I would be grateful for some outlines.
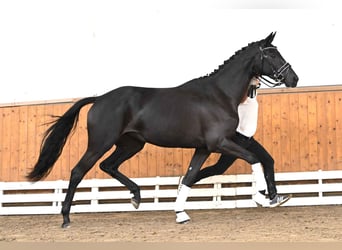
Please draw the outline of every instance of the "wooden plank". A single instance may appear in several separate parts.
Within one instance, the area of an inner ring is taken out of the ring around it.
[[[318,163],[318,154],[317,139],[318,141],[317,132],[317,93],[309,93],[307,94],[308,106],[308,111],[307,115],[308,119],[308,145],[309,161],[309,165],[307,169],[306,168],[307,171],[320,169],[319,168]]]
[[[156,147],[158,146],[152,145],[150,144],[147,150],[148,158],[148,162],[147,160],[148,167],[147,176],[150,177],[157,176],[157,159],[156,157],[157,151]]]
[[[18,147],[19,153],[18,157],[19,169],[18,175],[19,175],[17,180],[24,181],[25,181],[25,176],[27,175],[26,170],[28,167],[28,163],[27,161],[28,157],[27,152],[29,139],[28,136],[28,107],[26,106],[22,106],[18,108],[19,112],[19,138]]]
[[[193,149],[192,149],[187,148],[182,150],[182,169],[180,175],[182,176],[186,174],[184,173],[186,173],[188,169],[195,150]]]
[[[280,146],[281,166],[281,171],[292,171],[291,167],[292,167],[290,158],[291,150],[290,144],[291,136],[291,130],[289,118],[290,114],[289,96],[287,95],[281,95],[280,98],[280,106],[281,110],[280,119],[280,141],[279,148]]]
[[[294,95],[289,95],[289,119],[290,133],[289,137],[290,143],[290,155],[289,153],[290,164],[289,171],[295,169],[297,169],[300,164],[300,153],[299,155],[300,149],[300,144],[299,137],[300,133],[299,126],[299,117],[298,113],[299,109],[299,103],[298,94],[292,94]]]
[[[159,147],[155,147],[156,167],[156,176],[165,176],[165,165],[164,156],[165,152],[163,148]]]
[[[183,165],[182,167],[183,161],[183,152],[182,154],[183,149],[181,148],[175,148],[174,151],[173,171],[172,176],[179,176],[183,174]]]
[[[300,165],[303,170],[303,171],[309,169],[309,156],[308,135],[308,116],[307,118],[308,110],[308,105],[307,96],[308,95],[300,93],[302,94],[299,94],[299,103],[298,101],[299,107],[298,113],[299,115],[299,128],[300,134],[299,132],[300,148]]]
[[[5,170],[3,166],[3,154],[4,150],[3,137],[3,131],[4,131],[3,127],[4,119],[5,115],[3,111],[5,110],[2,108],[0,108],[0,181],[3,181],[3,177],[5,173]]]
[[[164,158],[165,164],[164,162],[165,170],[163,177],[164,176],[173,176],[174,168],[173,170],[174,156],[174,149],[172,148],[165,148],[165,154]]]
[[[342,112],[341,114],[342,108],[342,92],[335,92],[335,108],[336,128],[336,143],[337,141],[336,150],[336,164],[335,168],[338,169],[342,169],[342,143],[341,145],[342,139]]]
[[[263,106],[261,115],[259,112],[259,117],[262,117],[262,124],[258,124],[258,131],[262,130],[261,131],[262,135],[261,141],[266,150],[272,155],[273,155],[272,134],[272,99],[271,97],[267,98],[266,97],[262,99],[262,103],[259,104]]]
[[[149,169],[148,162],[148,153],[149,145],[145,145],[144,149],[140,152],[139,163],[139,167],[138,171],[137,176],[133,176],[136,177],[148,177],[148,167]]]
[[[289,88],[285,87],[281,88],[274,88],[276,89],[270,88],[263,88],[258,91],[259,94],[262,95],[267,94],[265,95],[276,94],[287,94],[300,93],[304,93],[317,92],[315,93],[322,92],[341,91],[342,91],[342,85],[329,85],[325,86],[315,86],[303,87]]]
[[[225,173],[226,174],[230,174],[228,175],[234,174],[251,173],[251,165],[245,161],[241,159],[237,159],[228,169]]]
[[[271,134],[272,142],[272,155],[275,161],[275,172],[279,172],[283,171],[282,163],[281,159],[281,112],[282,108],[280,105],[280,97],[276,95],[272,95],[271,100],[272,105],[271,108],[272,115],[270,116],[272,117],[271,126],[272,136]]]
[[[37,160],[38,155],[40,148],[40,142],[38,145],[36,142],[36,131],[37,111],[37,107],[39,106],[30,106],[28,107],[27,116],[27,134],[28,138],[27,151],[27,166],[25,170],[22,170],[28,174],[31,169],[33,169],[34,166]]]
[[[3,131],[1,140],[3,145],[2,150],[2,160],[1,167],[3,171],[2,174],[1,179],[4,181],[15,181],[12,177],[11,166],[10,167],[11,161],[11,131],[12,127],[11,120],[11,108],[9,107],[3,109],[3,114],[2,118],[3,122]]]
[[[10,141],[10,151],[11,155],[10,162],[11,180],[17,180],[20,178],[19,175],[20,170],[19,169],[19,109],[17,108],[11,108],[10,119],[11,117],[10,124],[11,124],[10,135],[11,140]]]
[[[327,125],[327,135],[326,135],[328,140],[327,143],[327,168],[324,170],[331,170],[335,169],[336,163],[336,148],[337,144],[336,139],[336,127],[335,106],[335,98],[334,93],[327,92],[326,95],[326,103]]]
[[[322,93],[317,100],[317,135],[318,141],[317,141],[318,163],[318,167],[323,170],[327,169],[328,168],[327,161],[327,130],[328,130],[327,126],[326,97],[325,93]]]
[[[265,124],[264,121],[264,113],[267,112],[268,106],[267,108],[267,103],[265,103],[265,99],[268,97],[264,95],[259,95],[257,96],[259,105],[258,112],[258,122],[256,134],[254,136],[255,139],[260,142],[263,142],[264,134],[263,125]]]

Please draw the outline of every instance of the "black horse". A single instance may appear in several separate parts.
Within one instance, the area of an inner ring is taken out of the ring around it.
[[[191,186],[200,168],[212,151],[223,154],[231,154],[252,164],[257,162],[256,157],[233,142],[230,138],[234,135],[238,122],[237,108],[253,76],[268,76],[277,83],[283,83],[288,87],[295,87],[299,78],[276,48],[271,44],[276,33],[272,33],[266,38],[250,44],[239,51],[212,73],[206,76],[195,79],[173,88],[147,88],[126,86],[115,89],[101,96],[84,98],[75,103],[65,114],[57,119],[46,132],[42,143],[40,155],[34,169],[29,173],[28,178],[33,181],[38,181],[48,174],[59,157],[71,130],[76,126],[80,110],[83,106],[93,103],[87,118],[88,142],[87,150],[71,172],[70,182],[62,209],[63,221],[62,227],[68,227],[70,223],[70,209],[76,188],[85,175],[102,156],[115,145],[115,151],[100,164],[100,168],[126,186],[133,193],[132,203],[137,209],[141,200],[139,186],[118,170],[122,163],[133,156],[143,148],[145,143],[149,143],[164,147],[196,148],[195,152],[183,181],[187,186]]]

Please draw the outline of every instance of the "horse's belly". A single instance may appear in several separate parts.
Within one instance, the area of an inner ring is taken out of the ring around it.
[[[183,148],[199,148],[206,147],[205,143],[204,143],[201,141],[185,141],[167,140],[159,139],[157,140],[149,140],[145,141],[147,142],[154,145],[162,147]]]
[[[167,147],[193,148],[202,147],[205,145],[205,141],[201,134],[199,133],[192,133],[195,131],[188,130],[184,131],[174,130],[166,130],[160,131],[154,131],[154,133],[147,133],[143,134],[143,136],[147,142],[158,146]]]

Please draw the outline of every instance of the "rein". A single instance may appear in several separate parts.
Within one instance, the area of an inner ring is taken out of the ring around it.
[[[275,81],[273,82],[262,76],[258,76],[260,77],[257,77],[260,82],[268,87],[273,88],[281,85],[284,84],[283,82],[279,81]]]

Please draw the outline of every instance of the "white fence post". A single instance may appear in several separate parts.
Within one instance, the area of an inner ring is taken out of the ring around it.
[[[160,187],[159,183],[161,182],[159,182],[160,178],[158,175],[156,178],[156,183],[155,188],[154,192],[155,190],[154,198],[154,202],[156,205],[159,201],[159,194],[158,196]]]
[[[323,185],[323,174],[322,170],[318,170],[318,179],[319,191],[318,195],[321,200],[323,197],[323,193],[322,189]]]
[[[93,198],[91,200],[91,205],[94,206],[98,205],[98,201],[97,197],[99,192],[99,187],[92,187],[91,190],[92,196]]]
[[[4,191],[1,189],[0,190],[0,209],[2,207],[2,203]],[[1,188],[1,184],[0,182],[0,186]]]

